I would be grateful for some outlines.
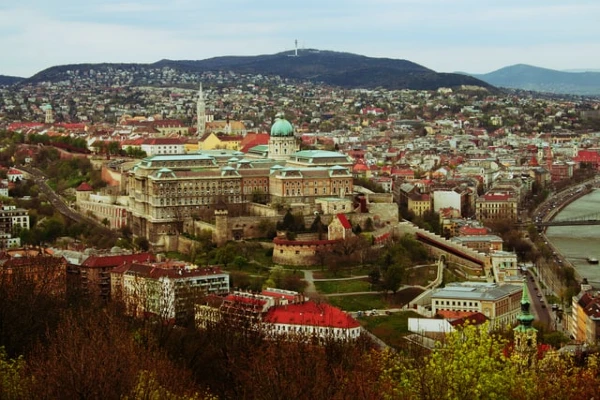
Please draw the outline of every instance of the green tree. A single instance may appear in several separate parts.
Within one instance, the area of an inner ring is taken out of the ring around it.
[[[444,342],[437,345],[436,350],[423,360],[415,359],[406,363],[398,362],[390,369],[384,369],[383,380],[393,386],[395,398],[422,399],[513,399],[512,392],[525,389],[514,382],[519,373],[516,363],[510,362],[504,354],[506,342],[489,333],[487,323],[480,327],[466,325],[463,329],[449,333]]]
[[[0,398],[8,400],[18,400],[28,398],[31,394],[29,392],[30,379],[25,374],[26,364],[22,356],[15,359],[9,359],[4,348],[0,346]]]
[[[395,264],[387,267],[382,276],[381,288],[386,291],[391,291],[395,294],[399,289],[404,276],[404,269],[401,265]]]

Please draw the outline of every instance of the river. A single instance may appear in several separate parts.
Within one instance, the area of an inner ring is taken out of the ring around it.
[[[549,227],[546,232],[546,237],[553,245],[576,269],[582,278],[587,278],[590,283],[595,287],[600,287],[600,264],[593,265],[588,263],[586,257],[593,257],[600,260],[600,225],[585,225],[583,226],[571,226]],[[568,219],[574,217],[600,212],[600,189],[597,189],[571,203],[558,213],[555,218],[560,219]]]

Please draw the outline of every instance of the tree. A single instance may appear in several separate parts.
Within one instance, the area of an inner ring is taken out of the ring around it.
[[[395,294],[399,289],[404,276],[404,269],[401,265],[395,264],[387,267],[383,274],[381,285],[382,289],[386,291],[391,291]]]
[[[30,391],[30,378],[25,375],[26,364],[24,358],[21,356],[15,359],[9,359],[4,348],[0,346],[0,398],[11,400],[15,400],[33,397]]]
[[[226,245],[217,249],[215,253],[215,259],[216,263],[221,264],[226,268],[229,264],[233,262],[236,256],[236,249],[234,243],[227,243]]]
[[[397,398],[417,399],[469,399],[514,398],[511,394],[515,391],[522,390],[523,386],[515,385],[514,378],[519,374],[516,365],[509,362],[503,352],[505,342],[488,333],[487,324],[481,327],[466,325],[464,329],[449,333],[444,342],[437,345],[436,350],[424,359],[414,359],[404,363],[398,359],[391,362],[397,369],[384,368],[382,380],[393,387],[393,391]]]
[[[150,244],[147,238],[139,236],[134,239],[134,245],[141,251],[148,251],[150,247]]]
[[[241,270],[248,265],[248,261],[245,257],[241,256],[235,256],[232,263],[234,267],[235,267],[239,270]]]
[[[328,231],[327,230],[327,226],[326,225],[322,223],[321,219],[320,214],[317,214],[312,224],[311,223],[310,231],[314,233],[317,233],[318,235],[319,240],[322,240],[323,234]]]

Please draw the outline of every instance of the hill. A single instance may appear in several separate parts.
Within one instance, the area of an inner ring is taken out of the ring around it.
[[[94,69],[109,67],[133,70],[147,70],[168,67],[183,73],[201,73],[211,71],[230,71],[243,74],[266,75],[277,75],[285,78],[303,81],[307,80],[349,88],[373,88],[382,87],[388,89],[436,89],[440,87],[455,87],[463,85],[477,86],[492,88],[487,84],[473,77],[457,74],[441,74],[425,67],[407,60],[368,57],[349,53],[313,50],[301,50],[296,57],[290,51],[270,55],[217,57],[203,60],[162,60],[152,64],[84,64],[53,67],[34,75],[29,81],[33,82],[45,80],[52,81],[67,79],[66,71],[74,69]]]
[[[567,72],[543,68],[522,64],[512,65],[486,74],[470,74],[494,86],[544,92],[562,94],[589,95],[600,95],[600,72]]]
[[[22,81],[26,79],[25,78],[19,77],[0,75],[0,86],[9,86]]]

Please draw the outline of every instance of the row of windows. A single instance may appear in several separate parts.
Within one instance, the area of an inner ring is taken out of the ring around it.
[[[439,305],[444,306],[444,305],[449,306],[453,306],[474,307],[478,307],[480,303],[476,302],[459,301],[441,300],[435,300],[435,306]]]

